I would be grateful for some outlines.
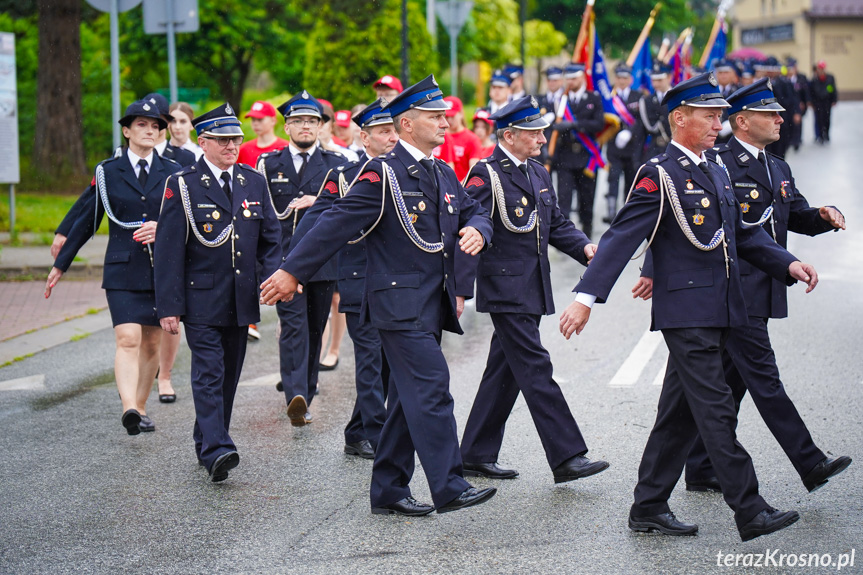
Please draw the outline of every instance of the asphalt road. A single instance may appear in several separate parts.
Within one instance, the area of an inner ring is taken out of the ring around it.
[[[645,333],[649,325],[649,305],[629,298],[638,263],[629,265],[607,304],[596,307],[585,333],[568,342],[558,333],[557,320],[583,267],[554,253],[552,262],[558,314],[545,319],[541,328],[559,380],[594,457],[609,460],[611,468],[598,476],[555,486],[526,406],[520,399],[510,419],[500,462],[521,472],[515,481],[474,480],[474,485],[499,487],[497,496],[484,505],[454,513],[413,519],[370,515],[368,492],[371,462],[343,455],[343,430],[353,403],[353,357],[346,339],[338,369],[321,375],[321,393],[312,404],[313,425],[292,429],[285,414],[284,396],[275,391],[277,353],[274,310],[265,310],[262,341],[250,344],[231,429],[242,459],[225,483],[211,484],[196,463],[191,438],[193,410],[189,384],[189,352],[183,347],[173,373],[178,402],[160,405],[154,395],[148,407],[158,431],[129,437],[120,425],[120,408],[113,379],[113,333],[107,329],[0,369],[0,573],[441,573],[830,573],[839,566],[774,566],[783,554],[815,554],[826,563],[851,562],[840,573],[863,573],[863,416],[863,358],[863,260],[861,256],[863,207],[857,181],[863,138],[863,103],[843,103],[836,108],[834,141],[828,148],[809,145],[789,158],[799,186],[813,205],[836,204],[846,215],[850,231],[816,237],[792,237],[789,250],[818,268],[822,283],[808,296],[799,285],[791,290],[789,319],[771,322],[771,332],[783,380],[818,445],[827,453],[851,455],[856,463],[822,489],[809,495],[749,400],[743,404],[738,438],[752,455],[765,499],[776,508],[798,510],[802,520],[787,530],[746,543],[740,542],[730,510],[718,495],[687,493],[680,483],[669,502],[679,518],[700,524],[697,538],[633,534],[625,525],[641,455],[654,416],[666,354],[663,342]],[[464,318],[465,336],[445,335],[443,346],[450,365],[458,424],[463,428],[483,369],[491,330],[488,318],[469,309]],[[420,466],[411,487],[418,500],[431,500]],[[766,552],[768,567],[743,566],[756,560]]]

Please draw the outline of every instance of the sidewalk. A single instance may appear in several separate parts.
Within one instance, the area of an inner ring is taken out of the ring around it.
[[[93,238],[80,250],[78,257],[48,299],[44,298],[45,280],[53,264],[49,246],[27,246],[15,247],[4,244],[0,250],[0,365],[18,358],[35,353],[95,331],[111,327],[104,290],[101,289],[102,268],[108,237],[102,234]],[[41,328],[57,325],[57,329],[45,330]],[[8,238],[0,237],[0,242]]]

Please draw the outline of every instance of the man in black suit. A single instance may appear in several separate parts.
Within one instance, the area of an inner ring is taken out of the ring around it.
[[[651,80],[654,93],[644,95],[639,103],[639,116],[643,130],[646,149],[641,163],[665,151],[670,139],[670,127],[668,119],[668,109],[661,104],[670,86],[670,68],[657,61],[651,74]]]
[[[704,157],[720,129],[721,109],[728,106],[711,71],[683,82],[668,91],[662,103],[668,106],[673,138],[665,153],[651,159],[644,167],[632,195],[599,243],[599,249],[576,289],[576,297],[561,317],[560,328],[565,338],[583,331],[595,302],[605,302],[616,280],[640,244],[647,238],[653,258],[655,283],[651,329],[661,330],[670,354],[655,424],[644,451],[629,517],[629,527],[636,532],[656,530],[671,535],[695,535],[699,527],[676,520],[667,503],[681,473],[696,430],[702,433],[728,505],[733,509],[741,539],[745,541],[787,527],[799,519],[798,513],[774,510],[758,493],[758,485],[751,459],[735,437],[736,415],[732,394],[723,377],[721,354],[730,328],[747,324],[738,258],[743,257],[777,279],[790,282],[806,281],[810,292],[818,281],[813,267],[799,262],[758,227],[743,227],[738,205],[724,170]]]
[[[476,256],[491,240],[493,227],[486,211],[466,194],[451,168],[431,155],[436,146],[442,145],[447,124],[445,114],[448,107],[432,75],[406,89],[387,105],[401,140],[388,155],[374,159],[365,166],[350,191],[321,216],[316,225],[287,257],[279,270],[262,284],[262,302],[268,305],[294,296],[302,284],[362,229],[366,243],[367,273],[361,318],[368,318],[378,330],[391,371],[387,415],[375,456],[370,490],[372,513],[417,516],[457,510],[486,501],[497,491],[493,488],[477,489],[464,480],[449,384],[449,371],[440,344],[442,330],[462,333],[458,321],[461,310],[456,298],[454,256],[456,248]],[[435,505],[422,504],[413,498],[409,485],[414,469],[415,454],[420,458]]]
[[[563,216],[568,219],[571,210],[573,193],[577,195],[577,209],[582,230],[589,238],[592,234],[593,212],[596,183],[596,172],[599,168],[600,150],[595,140],[596,135],[602,130],[605,124],[602,101],[598,92],[587,89],[584,64],[568,64],[565,69],[567,107],[562,121],[555,124],[553,128],[558,134],[551,159],[553,168],[558,173],[558,199]]]
[[[331,170],[347,161],[343,155],[322,148],[318,143],[318,136],[321,125],[330,119],[324,112],[321,103],[304,90],[277,108],[285,118],[285,130],[290,138],[290,144],[281,150],[260,155],[257,168],[266,178],[272,204],[281,223],[281,244],[283,258],[291,251],[293,237],[300,222],[321,191],[324,179]],[[281,328],[279,340],[281,378],[277,388],[285,394],[288,418],[293,426],[302,426],[313,422],[309,407],[317,391],[320,352],[323,332],[329,312],[337,278],[336,262],[333,261],[308,282],[303,293],[289,302],[278,302],[277,307]]]
[[[734,136],[729,142],[708,152],[708,156],[719,157],[728,170],[734,192],[740,204],[745,226],[762,225],[782,247],[787,247],[788,231],[811,236],[845,228],[844,216],[833,206],[812,208],[796,187],[790,167],[780,158],[764,151],[767,146],[779,138],[782,107],[773,94],[770,79],[763,78],[729,96],[729,110]],[[844,470],[852,462],[848,456],[828,457],[815,444],[807,428],[781,382],[767,328],[768,318],[787,318],[787,287],[746,262],[740,262],[740,272],[748,319],[746,327],[730,329],[723,359],[726,382],[730,385],[737,409],[748,388],[765,422],[791,461],[809,492],[824,486],[828,478]],[[699,437],[693,447],[686,465],[686,489],[692,491],[722,491],[703,443]]]

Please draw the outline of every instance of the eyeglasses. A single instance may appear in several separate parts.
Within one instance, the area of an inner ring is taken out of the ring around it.
[[[311,118],[303,120],[296,120],[288,121],[287,124],[292,127],[300,127],[298,126],[307,127],[317,127],[320,123],[320,119],[316,118]]]
[[[233,143],[236,146],[240,146],[243,142],[245,136],[237,136],[233,137],[203,137],[206,139],[214,141],[221,147],[227,147],[229,143]]]

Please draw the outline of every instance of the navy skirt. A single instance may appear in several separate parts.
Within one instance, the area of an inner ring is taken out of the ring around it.
[[[140,291],[105,289],[111,316],[114,327],[121,324],[130,323],[148,326],[161,326],[156,312],[155,291]]]

